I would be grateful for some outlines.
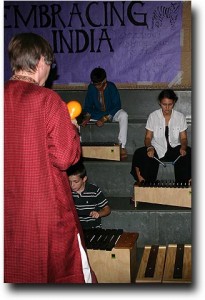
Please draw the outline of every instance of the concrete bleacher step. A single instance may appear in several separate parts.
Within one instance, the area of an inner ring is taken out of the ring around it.
[[[107,198],[112,211],[114,210],[117,211],[123,210],[126,211],[126,210],[133,211],[150,211],[154,210],[161,211],[189,211],[192,209],[188,207],[172,206],[173,205],[156,204],[143,202],[139,202],[137,206],[135,206],[134,202],[132,197],[112,197],[109,196],[105,198]]]
[[[99,186],[106,196],[121,197],[131,197],[133,193],[134,179],[130,174],[131,166],[132,156],[128,156],[127,160],[119,161],[85,160],[83,161],[87,171],[88,181],[95,184]]]
[[[119,125],[116,121],[112,123],[105,123],[103,127],[100,127],[100,128],[93,124],[89,124],[84,128],[80,128],[81,137],[81,141],[84,142],[90,142],[94,143],[103,142],[105,143],[110,142],[119,143],[118,138],[119,129]],[[127,142],[126,147],[128,154],[132,155],[136,149],[143,146],[143,142],[145,133],[145,123],[141,123],[141,120],[129,120],[128,123],[128,129]]]
[[[148,243],[158,244],[159,243],[191,243],[191,208],[177,207],[167,205],[163,205],[146,203],[139,203],[136,209],[130,197],[107,197],[111,209],[111,213],[109,216],[102,218],[102,226],[104,229],[109,228],[118,229],[120,228],[128,232],[139,232],[138,245],[139,247],[143,247]]]
[[[130,173],[132,162],[132,155],[128,155],[128,158],[122,161],[96,160],[92,160],[84,159],[84,163],[86,168],[89,181],[98,185],[107,196],[120,197],[132,197],[134,192],[134,187],[135,181]],[[166,180],[173,179],[173,168],[165,167],[161,166],[159,167],[158,178],[159,180],[166,179]]]
[[[156,207],[149,209],[148,206],[144,206],[144,208],[130,209],[112,209],[110,215],[106,217],[102,218],[102,227],[105,229],[118,229],[120,228],[127,232],[139,232],[138,245],[139,247],[143,247],[147,244],[157,244],[161,243],[165,244],[170,243],[191,243],[192,238],[191,229],[191,209],[177,208],[179,209],[174,208],[162,207],[160,209]],[[112,208],[112,202],[111,205]]]

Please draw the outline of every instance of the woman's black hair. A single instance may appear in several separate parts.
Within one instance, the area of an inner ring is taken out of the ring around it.
[[[162,99],[167,98],[172,100],[176,103],[178,99],[178,97],[172,89],[165,89],[161,91],[158,97],[159,102],[161,102]]]

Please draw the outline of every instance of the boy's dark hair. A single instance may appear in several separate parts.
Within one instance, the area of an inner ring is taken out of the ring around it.
[[[162,90],[160,93],[158,97],[159,102],[161,102],[162,99],[167,98],[172,100],[176,103],[178,99],[177,95],[175,93],[172,89],[164,89],[166,90]]]
[[[93,69],[90,75],[90,78],[93,83],[99,83],[103,81],[106,77],[106,73],[104,69],[99,67],[98,67],[94,69]]]
[[[81,179],[82,177],[83,179],[86,175],[87,176],[86,170],[84,164],[80,161],[75,164],[71,166],[67,169],[67,174],[68,176],[75,175],[79,175]]]

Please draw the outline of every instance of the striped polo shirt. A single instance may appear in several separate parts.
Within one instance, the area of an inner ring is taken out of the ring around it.
[[[102,227],[101,222],[101,218],[96,219],[89,216],[90,212],[94,210],[99,211],[107,205],[109,205],[107,200],[102,192],[99,187],[94,184],[93,184],[86,182],[84,191],[80,194],[76,192],[72,192],[73,197],[77,212],[83,229],[100,228]]]

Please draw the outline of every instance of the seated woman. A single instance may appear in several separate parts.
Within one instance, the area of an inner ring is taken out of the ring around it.
[[[151,182],[156,181],[159,167],[159,162],[154,157],[161,160],[174,162],[179,156],[181,156],[174,165],[175,179],[176,182],[191,182],[191,149],[188,145],[187,134],[187,124],[185,116],[180,112],[174,110],[175,103],[177,102],[178,98],[174,91],[170,89],[165,89],[159,94],[158,98],[160,109],[156,110],[149,115],[146,125],[146,130],[144,142],[145,146],[140,148],[135,151],[133,156],[131,174],[137,182],[147,181]]]

